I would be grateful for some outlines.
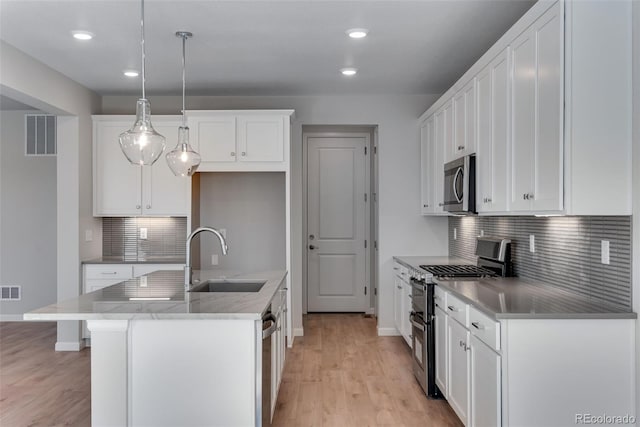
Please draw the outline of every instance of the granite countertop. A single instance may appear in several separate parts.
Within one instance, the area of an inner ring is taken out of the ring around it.
[[[119,256],[105,256],[83,261],[82,264],[185,264],[185,257],[162,256],[139,258],[133,259],[129,257]]]
[[[194,284],[207,280],[229,279],[233,280],[266,281],[265,285],[257,292],[184,292],[184,271],[158,271],[70,299],[25,313],[24,320],[123,320],[154,319],[231,319],[260,320],[286,276],[287,272],[282,270],[252,273],[241,273],[236,271],[214,270],[194,271]]]
[[[434,279],[434,282],[453,295],[488,315],[497,320],[506,319],[609,319],[622,318],[633,319],[637,318],[637,314],[628,310],[607,304],[545,284],[515,277],[503,278],[465,279],[461,280],[447,279]],[[399,262],[409,268],[419,269],[419,265],[426,264],[473,264],[472,262],[458,258],[448,257],[393,257]]]

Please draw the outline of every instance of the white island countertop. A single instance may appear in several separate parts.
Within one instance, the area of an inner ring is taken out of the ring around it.
[[[184,286],[184,271],[158,271],[70,299],[43,307],[24,314],[24,320],[103,320],[180,319],[233,319],[260,320],[286,276],[288,272],[281,270],[253,273],[244,273],[221,270],[194,271],[193,278],[194,285],[206,280],[263,281],[267,283],[257,292],[186,292]]]

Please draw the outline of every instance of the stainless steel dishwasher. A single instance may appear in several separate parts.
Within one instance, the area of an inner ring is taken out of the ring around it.
[[[270,311],[263,316],[262,321],[263,328],[262,329],[262,403],[261,407],[262,417],[262,425],[263,427],[271,425],[271,367],[272,356],[271,352],[272,348],[271,343],[271,337],[277,328],[277,320]]]

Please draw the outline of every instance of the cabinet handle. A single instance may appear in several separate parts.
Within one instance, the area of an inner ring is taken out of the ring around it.
[[[451,305],[449,305],[448,308],[451,311],[455,312],[459,312],[461,310]]]
[[[492,203],[492,199],[491,198],[487,198],[487,202],[490,203]]]
[[[464,146],[459,146],[457,147],[458,151],[460,151],[464,149]]]
[[[397,267],[393,267],[393,270],[397,271],[400,269]]]
[[[151,205],[146,205],[146,209],[151,209]]]
[[[426,204],[424,204],[423,207],[426,208],[429,206]]]
[[[136,209],[140,209],[141,207],[141,205],[136,205]]]
[[[480,330],[485,329],[483,325],[482,327],[479,323],[480,322],[471,322],[471,325],[475,327],[475,328]]]
[[[241,152],[241,156],[246,156],[246,152]]]
[[[413,297],[413,295],[409,294],[408,296],[411,300]]]
[[[459,342],[459,347],[462,347],[463,345],[463,343],[461,339]]]
[[[533,193],[529,193],[528,195],[528,199],[532,200],[534,199],[534,195]]]
[[[398,285],[397,287],[398,289],[402,289],[402,287]]]
[[[230,154],[233,158],[234,156],[235,158],[236,154],[235,152],[231,152]]]
[[[445,204],[441,202],[437,205],[439,205],[439,207],[443,207],[444,205]]]

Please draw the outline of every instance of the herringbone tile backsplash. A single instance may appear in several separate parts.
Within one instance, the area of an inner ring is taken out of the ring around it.
[[[185,257],[185,250],[187,230],[187,224],[186,217],[170,217],[164,218],[142,217],[109,217],[103,219],[103,256],[123,256],[125,261],[135,261],[161,257]],[[139,239],[139,228],[147,228],[147,239]]]
[[[512,257],[515,276],[559,287],[567,291],[574,292],[595,300],[631,310],[632,305],[631,276],[631,217],[626,216],[604,217],[489,217],[469,216],[469,217],[449,217],[449,255],[475,261],[475,239],[483,231],[485,235],[505,237],[512,239]],[[608,240],[610,244],[610,265],[601,264],[601,240]],[[535,253],[529,251],[529,235],[535,235]],[[454,229],[457,229],[457,240],[454,240]]]

